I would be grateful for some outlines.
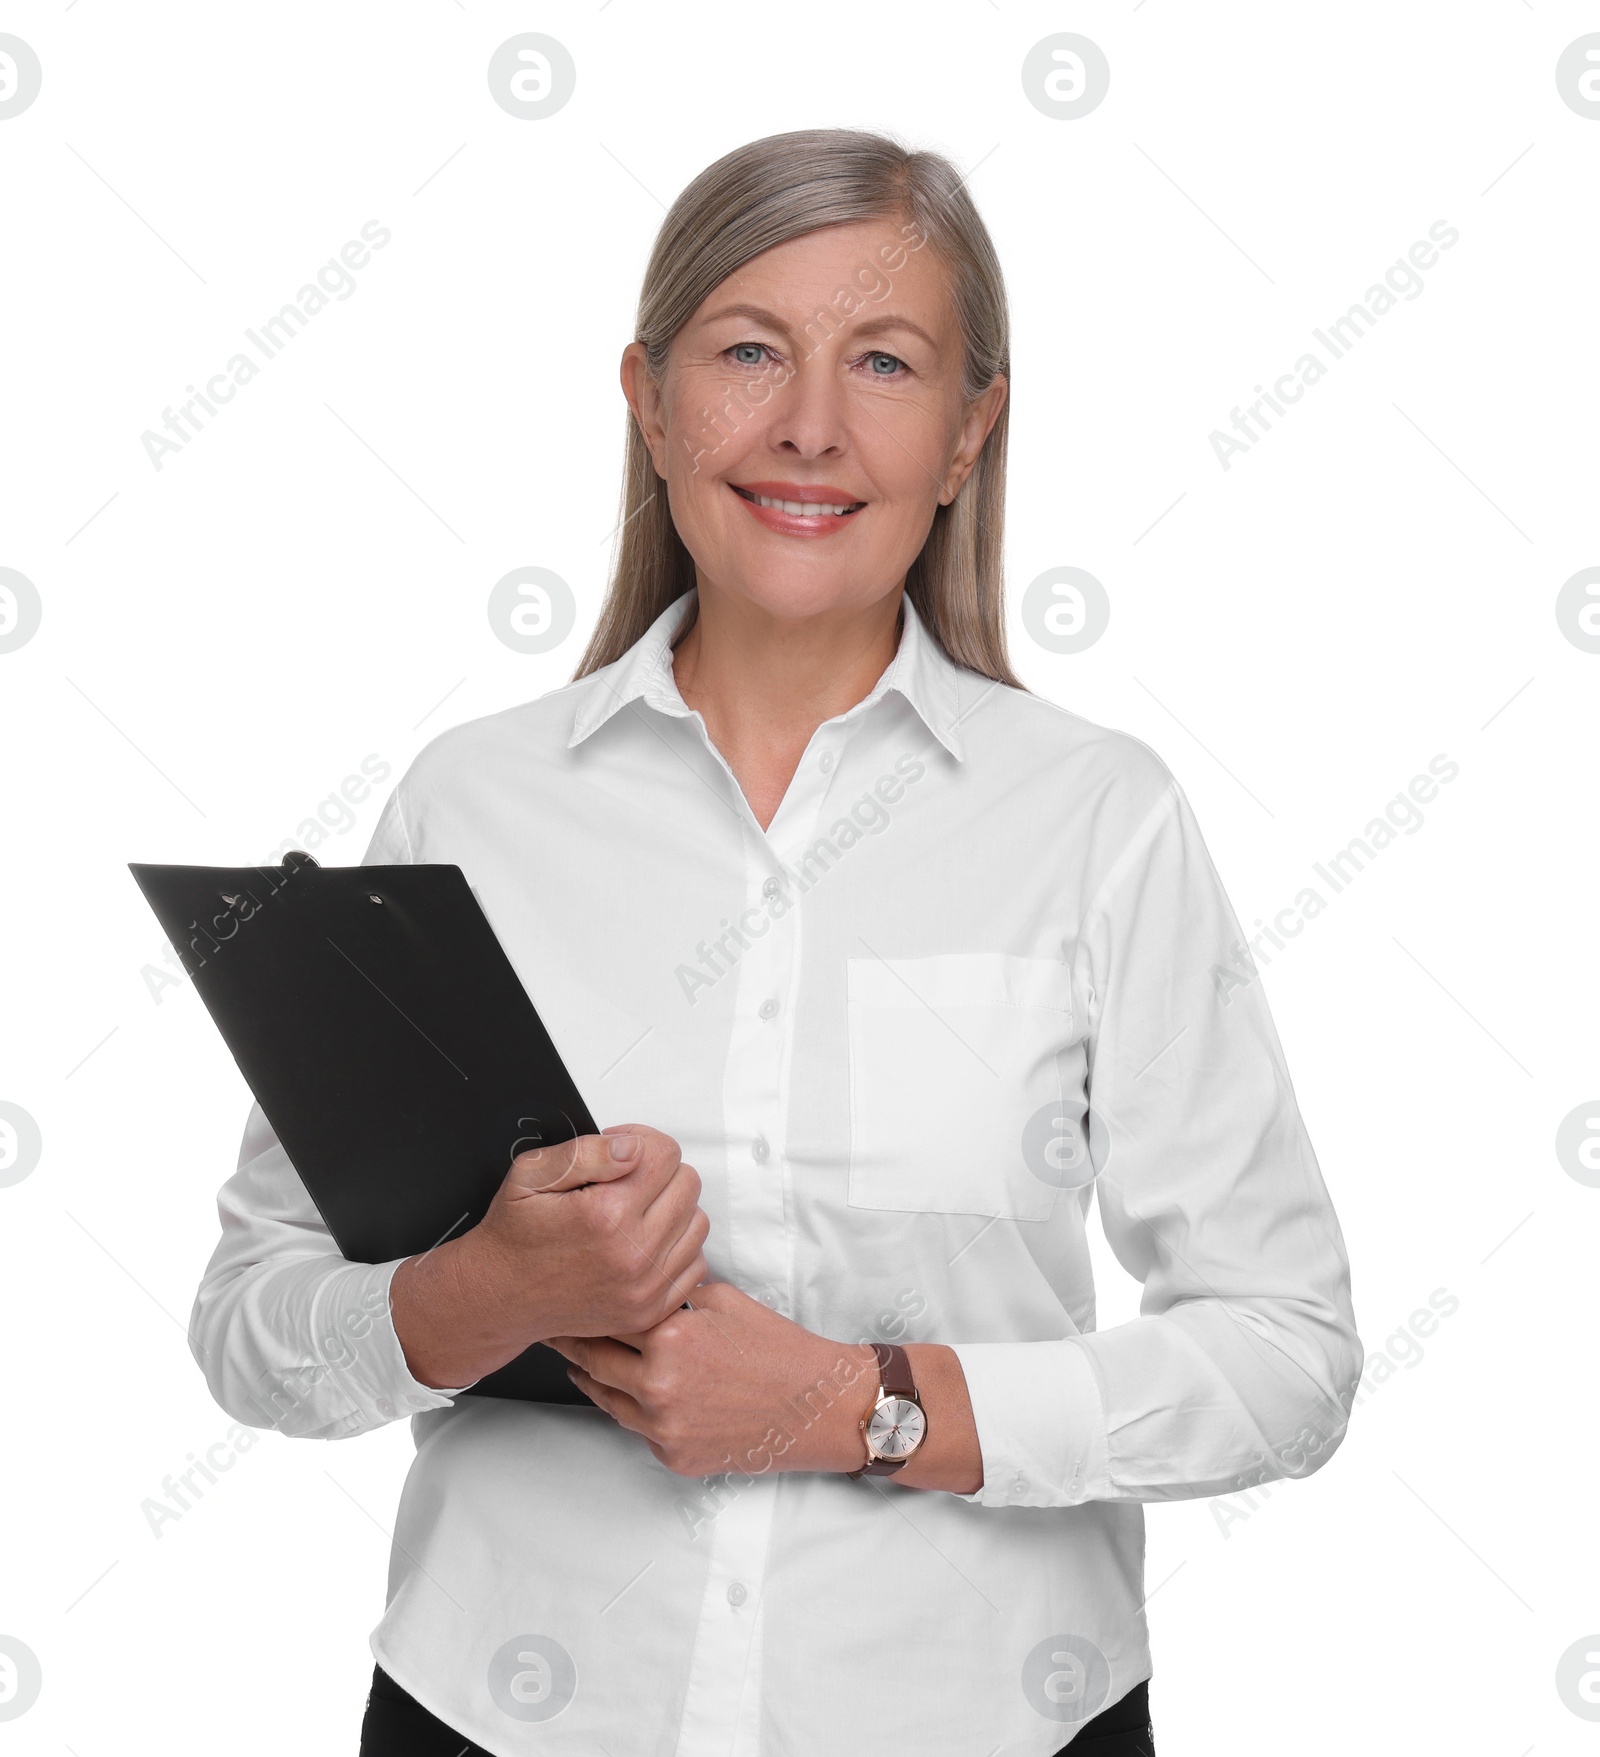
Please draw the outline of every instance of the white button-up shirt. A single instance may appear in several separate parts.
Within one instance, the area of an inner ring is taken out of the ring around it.
[[[1361,1366],[1344,1246],[1260,987],[1234,968],[1239,928],[1183,793],[1148,746],[951,663],[907,602],[897,655],[866,699],[818,727],[766,832],[674,682],[669,645],[693,594],[681,598],[611,667],[532,702],[451,729],[423,749],[386,803],[364,863],[459,864],[600,1124],[642,1121],[670,1133],[702,1176],[711,1272],[830,1339],[946,1343],[961,1359],[985,1473],[971,1496],[818,1472],[682,1479],[605,1413],[432,1390],[410,1374],[388,1313],[389,1264],[346,1263],[258,1107],[219,1203],[223,1234],[195,1302],[193,1347],[219,1403],[243,1422],[333,1440],[409,1416],[418,1448],[398,1514],[388,1604],[371,1644],[381,1666],[437,1715],[494,1754],[542,1748],[625,1757],[804,1757],[857,1747],[888,1723],[925,1757],[1048,1756],[1152,1671],[1142,1587],[1143,1502],[1216,1494],[1315,1469],[1339,1444]],[[1098,1331],[1085,1226],[1095,1196],[1110,1245],[1145,1290],[1138,1319]]]

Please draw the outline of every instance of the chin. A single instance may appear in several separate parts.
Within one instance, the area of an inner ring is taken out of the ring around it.
[[[821,569],[798,568],[791,570],[766,569],[749,578],[740,573],[722,573],[720,590],[725,596],[738,599],[778,619],[797,621],[830,614],[859,612],[899,592],[898,578],[886,585],[875,579],[842,579]],[[714,578],[720,577],[710,570],[702,570]]]

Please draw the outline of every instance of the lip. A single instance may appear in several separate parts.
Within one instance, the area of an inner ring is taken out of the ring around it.
[[[831,536],[854,522],[864,504],[858,497],[829,485],[764,480],[737,484],[726,484],[746,511],[770,529],[783,534],[806,537]],[[776,508],[763,507],[746,497],[751,494],[811,504],[856,506],[857,511],[846,515],[827,513],[809,516],[788,513]]]
[[[829,484],[807,484],[789,481],[762,480],[730,484],[730,486],[775,499],[792,500],[813,504],[840,505],[852,505],[864,498]]]

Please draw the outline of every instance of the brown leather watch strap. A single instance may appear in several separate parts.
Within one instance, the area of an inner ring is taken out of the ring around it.
[[[916,1394],[909,1357],[903,1347],[879,1341],[872,1344],[877,1359],[880,1381],[884,1394],[909,1398]]]
[[[916,1391],[909,1357],[904,1349],[896,1345],[874,1341],[873,1347],[877,1364],[880,1387],[879,1397],[874,1399],[873,1410],[881,1397],[895,1397],[916,1400]],[[865,1475],[888,1475],[896,1473],[909,1461],[909,1456],[890,1459],[881,1459],[870,1455],[859,1469],[848,1473],[853,1480]],[[863,1433],[872,1413],[870,1409],[861,1424]]]

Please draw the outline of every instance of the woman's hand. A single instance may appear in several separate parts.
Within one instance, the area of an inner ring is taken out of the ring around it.
[[[865,1445],[858,1424],[870,1406],[879,1383],[871,1345],[833,1342],[804,1329],[726,1282],[709,1282],[692,1290],[693,1310],[676,1310],[649,1330],[603,1338],[559,1336],[544,1339],[571,1361],[574,1384],[621,1424],[643,1436],[657,1459],[673,1472],[688,1477],[773,1470],[851,1471],[866,1461]]]
[[[624,1426],[642,1435],[657,1459],[676,1474],[688,1476],[801,1470],[851,1473],[867,1461],[861,1423],[873,1404],[879,1381],[872,1345],[840,1343],[811,1333],[725,1282],[710,1282],[693,1290],[694,1310],[676,1310],[651,1330],[603,1339],[562,1336],[545,1339],[571,1362],[576,1386]],[[982,1488],[985,1471],[960,1358],[947,1345],[913,1344],[905,1348],[928,1419],[927,1438],[894,1479],[906,1486],[970,1494]]]
[[[390,1282],[393,1323],[412,1374],[423,1383],[438,1388],[469,1385],[551,1334],[601,1335],[647,1329],[682,1304],[708,1272],[702,1249],[710,1222],[698,1204],[701,1182],[670,1136],[641,1125],[618,1125],[601,1133],[516,1157],[483,1220],[464,1235],[400,1264]]]

